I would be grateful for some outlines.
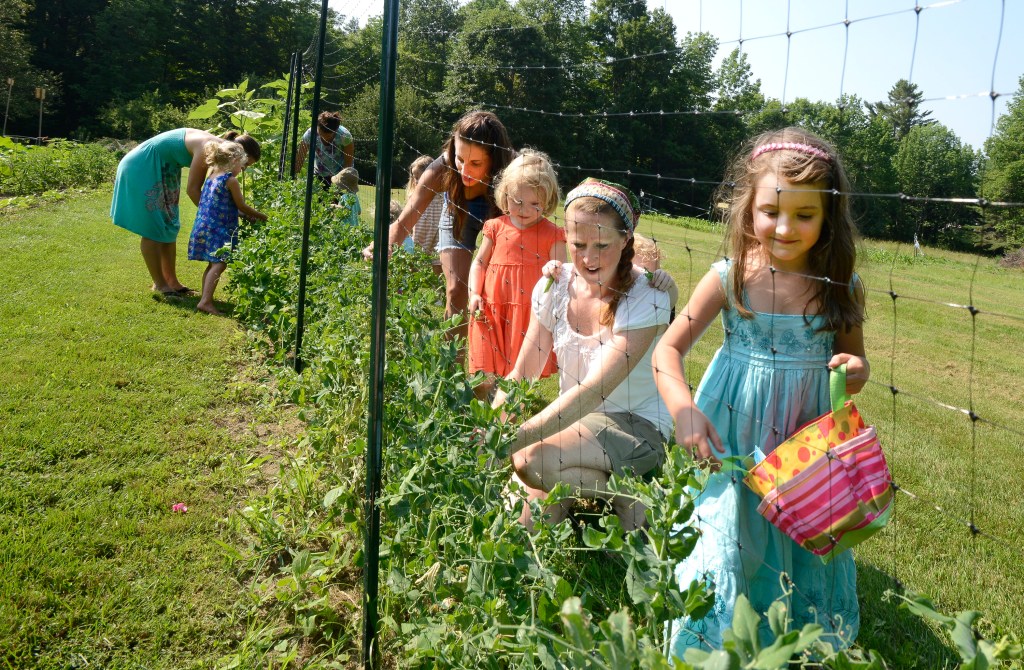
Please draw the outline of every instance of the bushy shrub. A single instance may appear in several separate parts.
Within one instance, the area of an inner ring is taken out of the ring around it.
[[[43,146],[20,146],[5,138],[0,138],[0,193],[7,195],[25,195],[40,194],[47,191],[77,188],[93,188],[112,182],[120,156],[115,152],[99,144],[80,144],[64,140],[58,140]]]

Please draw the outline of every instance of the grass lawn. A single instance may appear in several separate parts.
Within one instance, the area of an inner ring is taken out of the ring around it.
[[[266,488],[261,470],[247,466],[285,419],[268,413],[254,414],[264,391],[243,376],[244,338],[232,320],[196,313],[195,298],[174,302],[153,300],[137,236],[112,225],[108,215],[110,192],[98,192],[0,218],[0,247],[5,250],[0,269],[0,335],[5,355],[0,400],[0,668],[174,668],[211,666],[245,631],[237,609],[239,586],[230,575],[221,542],[239,544],[224,519],[244,503],[253,487]],[[185,249],[179,244],[179,270],[184,283],[197,288],[203,264],[184,260]],[[183,219],[190,222],[195,211],[184,197]],[[187,513],[171,512],[178,501],[188,505]]]

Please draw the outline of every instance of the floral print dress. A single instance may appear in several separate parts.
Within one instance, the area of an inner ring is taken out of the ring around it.
[[[226,254],[218,256],[217,251],[224,247],[233,246],[237,234],[239,211],[226,184],[232,173],[223,173],[207,179],[204,183],[193,229],[189,242],[188,259],[193,260],[227,263],[228,259]]]

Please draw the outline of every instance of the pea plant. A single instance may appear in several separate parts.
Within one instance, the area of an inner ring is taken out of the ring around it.
[[[511,476],[509,452],[516,426],[473,395],[477,377],[466,372],[458,351],[463,344],[446,336],[458,320],[443,318],[443,287],[426,256],[398,251],[391,257],[384,394],[383,490],[378,500],[381,522],[378,650],[389,668],[787,668],[799,666],[875,669],[887,667],[875,653],[834,652],[821,642],[820,626],[791,630],[782,602],[767,611],[771,640],[758,633],[761,616],[742,600],[722,649],[688,653],[685,659],[666,657],[663,646],[666,623],[681,616],[701,617],[714,605],[714,591],[701,584],[678,585],[673,567],[693,550],[698,532],[689,524],[702,476],[682,450],[669,445],[665,466],[654,479],[612,478],[611,491],[641,500],[648,510],[646,529],[625,533],[614,514],[595,513],[584,523],[541,524],[530,534],[518,522],[522,502]],[[254,584],[247,597],[248,633],[224,667],[254,666],[349,667],[358,657],[362,592],[365,468],[370,332],[370,267],[359,254],[369,240],[368,228],[344,225],[345,212],[321,201],[313,204],[301,374],[290,365],[295,337],[301,226],[301,185],[257,176],[251,188],[258,208],[271,213],[268,222],[246,224],[228,274],[237,317],[249,332],[253,347],[265,359],[281,400],[299,406],[306,430],[284,449],[276,484],[232,520],[251,537],[252,551],[230,554],[240,579]],[[1010,641],[970,646],[970,617],[944,618],[917,600],[914,610],[950,629],[964,652],[965,667],[983,667],[986,660],[1013,658],[1020,650]],[[538,406],[538,389],[528,384],[506,384],[510,406]],[[572,495],[566,488],[555,488],[546,504]],[[264,457],[251,467],[267,467]]]

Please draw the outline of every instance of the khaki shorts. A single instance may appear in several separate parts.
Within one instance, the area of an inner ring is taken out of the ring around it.
[[[664,444],[666,440],[655,425],[650,421],[632,413],[595,413],[584,416],[579,423],[593,433],[609,458],[614,473],[620,475],[629,473],[638,476],[650,473],[663,464],[665,457]]]

